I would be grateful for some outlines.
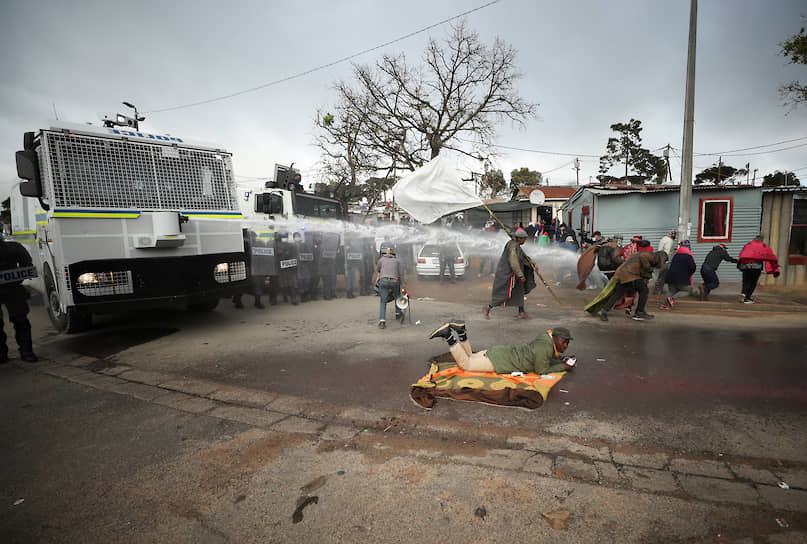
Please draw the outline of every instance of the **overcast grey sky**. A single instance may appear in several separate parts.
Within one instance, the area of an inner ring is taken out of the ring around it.
[[[219,102],[162,112],[156,111],[233,93],[314,68],[394,39],[483,4],[487,0],[329,1],[244,1],[0,0],[0,195],[4,196],[17,180],[13,153],[21,148],[23,132],[46,127],[56,112],[61,120],[98,123],[98,112],[124,112],[123,99],[134,103],[147,116],[141,130],[219,143],[232,152],[236,177],[271,177],[274,163],[300,165],[306,183],[316,181],[318,154],[313,145],[315,111],[334,102],[333,81],[352,76],[348,61],[284,83]],[[582,155],[603,155],[611,124],[635,118],[643,121],[643,143],[652,150],[668,144],[681,148],[689,8],[689,0],[503,0],[467,16],[468,25],[489,45],[498,35],[518,50],[517,65],[524,75],[518,84],[522,97],[539,104],[538,115],[521,130],[502,123],[496,141],[498,145],[581,155],[581,183],[596,175],[599,161]],[[800,138],[804,140],[745,152],[762,154],[723,157],[724,163],[740,168],[749,162],[759,178],[774,170],[795,170],[801,179],[807,179],[807,106],[786,114],[777,91],[780,83],[796,79],[807,82],[807,67],[787,65],[777,45],[804,26],[807,7],[801,0],[699,0],[694,148],[699,153],[721,152]],[[503,149],[495,165],[507,174],[519,166],[546,172],[552,184],[575,184],[570,157]],[[410,60],[419,59],[430,34],[441,39],[451,29],[446,24],[389,46],[384,52],[404,52]],[[695,156],[695,173],[717,161],[717,157]],[[382,50],[357,57],[353,62],[372,63]],[[674,180],[680,180],[680,160],[672,158]],[[801,145],[779,153],[772,150]]]

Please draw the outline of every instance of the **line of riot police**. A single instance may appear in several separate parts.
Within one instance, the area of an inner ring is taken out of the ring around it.
[[[296,304],[321,298],[328,300],[336,298],[336,285],[337,275],[344,275],[347,299],[360,295],[364,296],[373,294],[374,271],[379,257],[373,237],[350,231],[344,233],[307,230],[289,232],[273,229],[270,225],[243,229],[245,253],[248,257],[248,275],[251,279],[249,291],[233,296],[233,303],[236,308],[243,308],[242,294],[254,296],[254,307],[263,308],[262,296],[267,295],[269,304],[274,305],[280,302]]]

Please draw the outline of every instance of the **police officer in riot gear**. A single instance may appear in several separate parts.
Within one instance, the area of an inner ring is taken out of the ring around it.
[[[285,302],[290,302],[294,305],[298,305],[298,286],[297,279],[298,257],[297,247],[292,240],[289,239],[289,235],[284,233],[277,245],[278,249],[278,257],[280,268],[280,272],[279,276],[280,282],[280,291]]]
[[[345,285],[347,298],[354,298],[356,287],[359,287],[360,293],[363,289],[360,283],[362,276],[363,249],[360,237],[354,233],[347,233],[345,236],[344,253],[345,263]]]
[[[300,302],[305,302],[311,298],[312,283],[313,277],[313,249],[310,234],[306,232],[304,236],[301,232],[295,232],[293,236],[297,250],[298,256],[297,279]]]
[[[16,242],[4,240],[2,233],[0,233],[0,306],[5,306],[10,320],[13,324],[15,331],[15,336],[20,352],[21,359],[28,362],[36,362],[39,358],[33,353],[32,344],[31,326],[27,316],[29,309],[27,301],[29,295],[21,284],[23,280],[17,279],[20,275],[15,273],[18,269],[32,267],[32,260],[30,254],[22,245]],[[2,315],[2,308],[0,308],[0,363],[8,362],[8,351]]]
[[[336,262],[339,249],[340,236],[336,233],[325,232],[322,237],[322,241],[320,255],[320,274],[322,278],[323,286],[323,299],[328,300],[336,298]]]

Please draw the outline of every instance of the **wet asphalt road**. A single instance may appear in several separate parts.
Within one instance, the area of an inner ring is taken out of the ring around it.
[[[440,401],[430,415],[444,419],[527,428],[595,439],[694,451],[727,452],[739,455],[802,459],[807,448],[803,431],[807,426],[807,344],[804,337],[807,313],[795,313],[786,316],[699,314],[696,307],[657,316],[652,322],[636,323],[615,312],[606,324],[578,310],[587,294],[558,289],[566,307],[558,308],[545,292],[532,295],[527,309],[536,316],[530,321],[513,320],[514,309],[495,309],[489,321],[482,319],[479,301],[486,299],[488,286],[484,279],[443,286],[433,283],[413,287],[417,292],[437,295],[413,302],[412,314],[421,325],[392,323],[383,332],[376,327],[377,297],[365,297],[270,307],[262,311],[249,307],[239,312],[223,301],[218,310],[210,314],[190,314],[179,311],[146,312],[100,319],[96,330],[76,336],[51,336],[46,348],[55,352],[78,353],[115,362],[233,385],[283,393],[341,405],[353,405],[412,413],[427,413],[410,403],[407,387],[425,373],[428,358],[446,351],[445,342],[425,339],[433,327],[449,319],[466,318],[474,349],[526,340],[557,323],[569,326],[575,337],[569,349],[580,361],[579,369],[556,386],[545,405],[537,411],[508,410],[475,403]]]

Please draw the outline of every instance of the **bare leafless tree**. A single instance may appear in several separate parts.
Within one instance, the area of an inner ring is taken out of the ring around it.
[[[537,107],[519,96],[514,84],[521,76],[515,66],[516,50],[497,38],[491,48],[480,42],[478,34],[468,29],[465,21],[452,26],[452,33],[442,43],[430,38],[422,62],[410,66],[404,55],[385,55],[372,66],[354,65],[354,86],[339,81],[335,86],[337,100],[334,114],[320,114],[318,144],[323,151],[324,162],[342,161],[354,181],[357,174],[363,171],[389,174],[396,169],[414,170],[447,148],[481,160],[489,158],[497,124],[507,120],[521,125],[534,114]]]

